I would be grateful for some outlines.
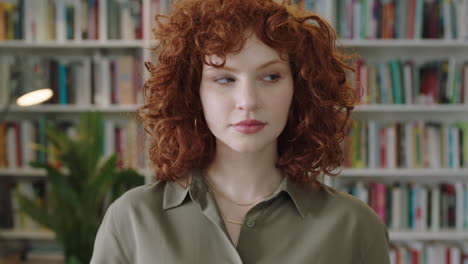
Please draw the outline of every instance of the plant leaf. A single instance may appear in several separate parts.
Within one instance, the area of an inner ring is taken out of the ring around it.
[[[48,164],[43,163],[36,161],[31,161],[30,163],[32,167],[37,168],[43,168],[47,170],[47,176],[50,183],[57,197],[61,199],[62,201],[67,203],[70,207],[70,209],[80,217],[84,219],[84,213],[81,209],[79,196],[76,189],[71,186],[67,180],[67,176],[63,174],[57,169]]]
[[[54,220],[53,216],[49,215],[44,209],[38,205],[38,203],[32,200],[18,190],[14,190],[14,194],[19,204],[22,211],[23,211],[38,223],[47,227],[52,230],[56,230],[56,223]]]
[[[46,129],[46,133],[47,139],[48,140],[58,149],[62,152],[68,152],[71,144],[72,140],[68,135],[57,130],[55,126],[50,123],[47,123]]]
[[[87,165],[86,165],[89,170],[93,170],[97,165],[99,158],[102,154],[103,150],[103,123],[102,114],[96,111],[94,112],[87,112],[80,116],[80,120],[77,131],[78,131],[78,140],[81,144],[82,148],[82,154],[89,159],[87,159]]]
[[[115,181],[116,177],[117,158],[118,158],[116,154],[114,154],[109,157],[99,169],[95,175],[90,179],[89,185],[89,193],[95,196],[95,201],[102,201],[106,193]]]
[[[68,258],[66,262],[66,264],[82,264],[82,263],[77,257],[73,256],[72,256]]]

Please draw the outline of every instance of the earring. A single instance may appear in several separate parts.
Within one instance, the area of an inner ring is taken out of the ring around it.
[[[198,116],[197,114],[194,120],[194,128],[196,133],[198,133],[197,128],[197,116]]]

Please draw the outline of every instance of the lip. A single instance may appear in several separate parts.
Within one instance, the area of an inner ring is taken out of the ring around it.
[[[234,126],[235,130],[241,133],[248,134],[252,134],[257,132],[263,129],[265,125],[266,124],[259,124],[257,125],[238,125]]]
[[[261,125],[265,125],[265,123],[254,119],[247,119],[249,120],[244,120],[235,124],[232,125],[234,126],[248,126]]]
[[[266,124],[260,121],[256,120],[244,120],[233,125],[234,129],[239,132],[241,133],[248,134],[252,134],[257,132],[263,129]]]

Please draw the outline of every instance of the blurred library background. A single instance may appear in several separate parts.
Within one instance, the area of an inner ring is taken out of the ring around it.
[[[96,232],[107,206],[127,189],[153,181],[147,151],[148,140],[134,111],[143,103],[142,85],[149,76],[144,67],[144,61],[156,61],[149,48],[155,44],[151,31],[154,15],[170,13],[171,0],[0,0],[0,263],[85,263],[90,257]],[[333,25],[339,36],[337,43],[347,54],[360,54],[351,61],[357,72],[350,78],[362,97],[353,114],[353,121],[349,135],[343,143],[344,165],[338,177],[326,179],[326,184],[355,196],[367,203],[388,226],[391,243],[390,257],[393,264],[418,263],[451,264],[468,263],[468,0],[295,0],[294,4],[323,16]]]

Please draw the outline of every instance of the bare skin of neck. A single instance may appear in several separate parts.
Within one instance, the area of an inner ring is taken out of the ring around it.
[[[263,193],[255,196],[257,197],[253,201],[259,200],[255,204],[244,206],[238,205],[232,201],[238,201],[230,197],[224,190],[222,186],[216,185],[210,176],[208,180],[213,186],[216,190],[212,192],[215,199],[218,207],[221,212],[226,228],[235,247],[237,247],[239,239],[241,229],[242,225],[232,223],[226,220],[226,218],[236,222],[244,222],[245,217],[249,211],[251,209],[260,202],[264,200],[263,198],[268,199],[273,191],[277,189],[278,186],[283,178],[281,174],[272,174],[275,176],[269,178],[270,180],[274,179],[274,183],[267,193]],[[246,202],[247,203],[252,201],[239,201],[238,202],[242,203]],[[217,193],[221,191],[221,194]]]
[[[237,222],[244,222],[245,216],[249,210],[256,205],[248,206],[238,206],[215,194],[215,198],[218,206],[224,216],[224,217]],[[230,222],[225,219],[223,219],[227,230],[230,236],[230,238],[235,247],[237,248],[238,243],[241,229],[242,225],[235,224]]]

